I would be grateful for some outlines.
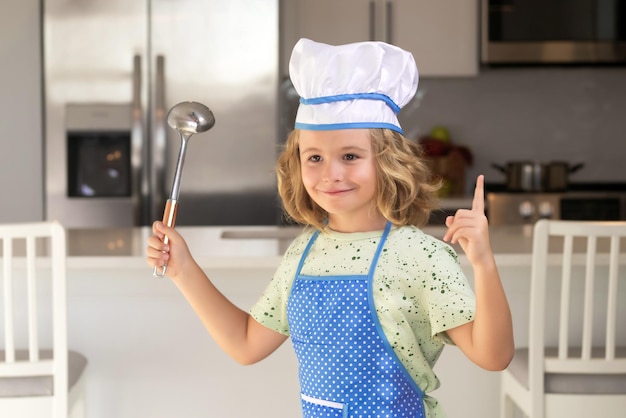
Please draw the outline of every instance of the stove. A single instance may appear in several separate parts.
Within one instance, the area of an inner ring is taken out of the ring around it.
[[[491,225],[509,225],[532,224],[541,219],[586,220],[626,220],[626,183],[579,183],[569,185],[568,190],[561,192],[508,192],[505,185],[497,184],[487,184],[485,188],[487,195],[487,215]]]

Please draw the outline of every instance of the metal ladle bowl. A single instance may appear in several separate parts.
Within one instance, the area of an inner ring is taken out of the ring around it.
[[[182,172],[188,142],[192,135],[207,131],[213,127],[215,123],[215,119],[211,110],[201,103],[189,101],[178,103],[169,110],[167,117],[168,125],[180,133],[181,141],[181,145],[179,153],[172,187],[170,196],[166,203],[163,218],[163,223],[169,227],[173,227],[175,223],[178,206],[178,202]],[[153,275],[157,277],[164,277],[168,266],[164,264],[159,272],[158,266],[154,266]],[[166,245],[170,240],[165,236],[163,241]]]
[[[207,131],[214,126],[215,122],[214,116],[211,110],[203,104],[196,102],[181,102],[170,109],[167,116],[168,125],[182,134],[186,133],[190,135]]]

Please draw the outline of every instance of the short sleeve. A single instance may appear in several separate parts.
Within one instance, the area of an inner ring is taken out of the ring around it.
[[[425,294],[431,324],[432,336],[441,342],[451,344],[453,343],[444,331],[454,328],[472,321],[475,313],[475,296],[462,270],[456,254],[449,245],[442,243],[430,256],[430,277],[428,290]]]
[[[283,258],[272,279],[259,298],[256,302],[250,309],[249,313],[255,320],[264,326],[281,334],[289,336],[289,328],[287,318],[287,305],[300,257],[311,236],[311,232],[305,232],[295,239],[284,254]]]

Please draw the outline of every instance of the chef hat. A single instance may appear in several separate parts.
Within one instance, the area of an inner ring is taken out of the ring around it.
[[[301,97],[294,128],[310,130],[328,130],[358,128],[387,128],[403,133],[396,116],[401,108],[409,102],[416,93],[418,81],[418,71],[412,54],[397,47],[383,42],[373,41],[334,46],[316,42],[308,39],[300,39],[294,47],[290,61],[290,76],[295,89]]]

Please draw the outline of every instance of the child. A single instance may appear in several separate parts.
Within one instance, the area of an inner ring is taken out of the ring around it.
[[[396,114],[416,93],[418,76],[412,54],[382,42],[366,42],[337,46],[331,46],[303,39],[295,45],[290,63],[290,76],[301,98],[295,126],[277,163],[278,185],[285,210],[292,219],[308,226],[291,244],[267,289],[248,313],[236,307],[214,287],[193,259],[180,233],[155,221],[147,252],[150,266],[168,265],[167,273],[183,293],[217,343],[239,363],[250,364],[266,358],[290,336],[299,362],[303,417],[444,417],[440,405],[426,394],[440,385],[432,369],[445,343],[455,343],[471,361],[488,370],[505,369],[513,355],[513,338],[510,312],[490,246],[487,221],[484,212],[483,176],[478,176],[472,210],[462,210],[447,218],[444,241],[460,244],[475,272],[475,295],[470,288],[452,247],[420,231],[436,203],[436,190],[416,144],[403,137]],[[162,240],[167,234],[170,243],[164,245]]]

